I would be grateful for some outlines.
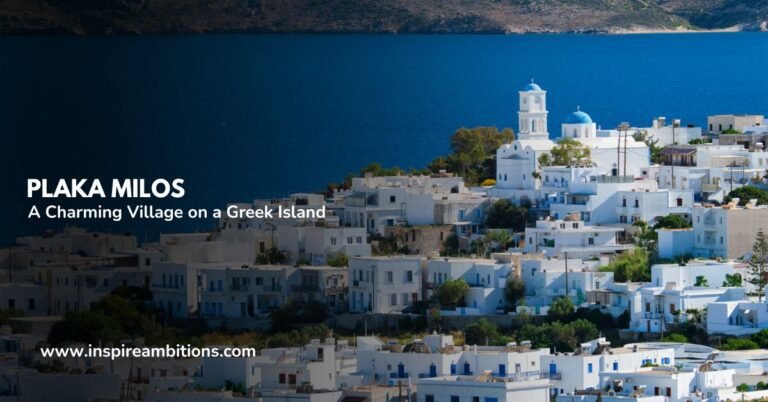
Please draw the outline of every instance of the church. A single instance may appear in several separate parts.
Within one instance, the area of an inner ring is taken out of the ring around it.
[[[539,169],[538,159],[542,154],[547,153],[556,145],[555,141],[550,140],[547,126],[548,114],[546,103],[547,92],[532,80],[526,87],[519,91],[518,132],[515,140],[508,144],[504,144],[497,150],[496,161],[497,170],[496,185],[491,192],[492,196],[506,198],[517,204],[524,202],[533,202],[540,197],[540,183],[535,174]],[[610,176],[625,175],[637,178],[642,176],[642,169],[650,165],[650,151],[644,142],[634,140],[631,133],[615,130],[600,130],[590,116],[578,108],[567,116],[561,127],[561,134],[557,141],[567,138],[574,139],[587,146],[590,150],[593,174]]]
[[[550,139],[547,127],[548,113],[546,105],[546,92],[532,80],[523,90],[519,91],[518,131],[515,140],[511,143],[502,145],[497,151],[496,159],[497,171],[496,186],[492,194],[497,197],[507,198],[516,203],[528,201],[533,202],[538,196],[539,182],[534,176],[534,172],[538,171],[538,159],[542,154],[550,151],[556,144]]]

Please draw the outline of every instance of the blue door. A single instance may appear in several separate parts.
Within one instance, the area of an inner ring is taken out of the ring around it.
[[[455,364],[451,364],[450,367],[450,374],[452,375],[456,375],[457,373],[457,365]]]
[[[484,402],[498,402],[498,398],[485,397],[484,400]]]
[[[549,366],[549,374],[556,374],[557,372],[557,367],[555,363],[550,363]]]
[[[430,365],[429,372],[430,377],[437,377],[437,369],[435,364],[433,363]]]
[[[504,364],[499,364],[499,376],[501,377],[505,377],[506,375],[506,365]]]
[[[404,364],[400,363],[399,365],[398,363],[398,378],[405,378]]]
[[[464,369],[463,374],[466,375],[470,375],[471,373],[470,368],[470,364],[467,362],[465,362],[463,368]]]

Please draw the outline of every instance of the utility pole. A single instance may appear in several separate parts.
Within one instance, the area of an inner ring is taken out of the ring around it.
[[[672,190],[676,189],[675,188],[675,182],[674,167],[675,162],[674,153],[672,157],[671,176]],[[675,129],[677,124],[676,121],[673,121],[672,130],[672,138],[673,146],[676,145],[676,139],[675,135],[676,131]]]
[[[617,148],[617,154],[616,171],[616,175],[618,178],[620,171],[620,162],[621,142],[621,126],[619,126],[618,130],[617,128],[618,136],[617,134],[618,139]]]
[[[566,297],[569,297],[569,293],[568,274],[568,258],[567,251],[564,251],[565,265],[565,289]]]
[[[624,132],[625,145],[624,156],[624,175],[626,175],[626,160],[627,138],[627,133],[629,126],[629,122],[622,122],[617,129],[618,134],[617,153],[617,162],[616,166],[617,176],[621,175],[620,174],[621,146],[621,141],[622,129]]]
[[[627,174],[627,138],[628,134],[627,132],[628,128],[627,126],[629,125],[623,125],[625,130],[624,131],[624,173],[625,177]]]

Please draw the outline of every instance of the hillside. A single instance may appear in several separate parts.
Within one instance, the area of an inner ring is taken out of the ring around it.
[[[376,32],[399,33],[490,33],[569,32],[603,33],[654,30],[707,29],[737,28],[744,29],[764,29],[768,13],[768,0],[448,0],[1,0],[0,5],[0,33],[28,34],[41,33],[86,34],[139,34],[217,32]]]

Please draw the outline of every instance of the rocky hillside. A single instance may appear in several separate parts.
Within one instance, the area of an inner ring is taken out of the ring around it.
[[[30,34],[39,33],[90,34],[133,34],[223,32],[376,32],[399,33],[491,33],[570,32],[605,33],[627,31],[734,28],[741,29],[764,29],[768,14],[768,0],[0,0],[0,33]]]

